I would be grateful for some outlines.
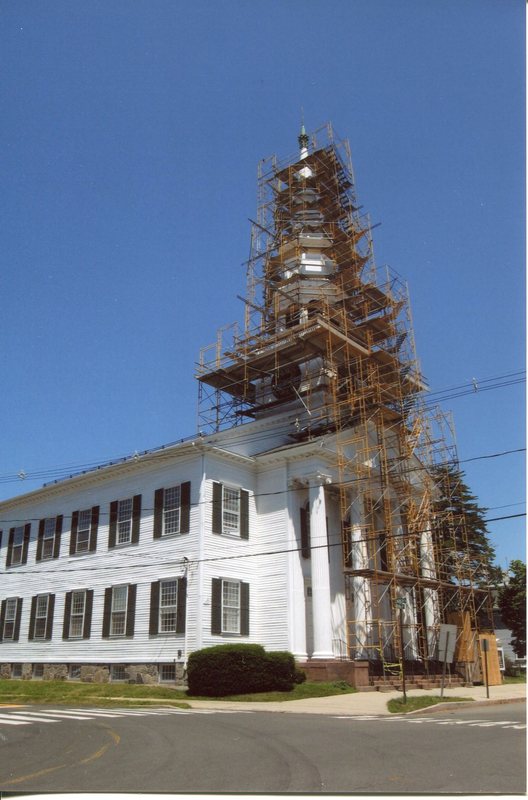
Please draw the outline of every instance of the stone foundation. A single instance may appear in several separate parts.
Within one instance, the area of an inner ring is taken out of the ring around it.
[[[124,682],[149,685],[155,685],[160,683],[160,665],[154,664],[123,664],[124,670]],[[79,668],[79,681],[90,683],[111,683],[111,675],[110,666],[106,664],[94,664],[90,665],[76,664]],[[43,664],[42,680],[65,680],[69,678],[70,664]],[[174,682],[168,681],[163,681],[163,685],[185,686],[185,673],[183,663],[175,663],[176,678]],[[21,665],[21,676],[16,679],[32,680],[34,663],[25,663]],[[9,679],[13,677],[11,663],[2,663],[0,667],[0,679]]]

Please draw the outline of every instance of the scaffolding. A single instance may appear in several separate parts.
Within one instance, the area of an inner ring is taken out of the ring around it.
[[[333,437],[342,529],[343,567],[347,604],[347,654],[350,659],[366,659],[384,674],[404,662],[435,670],[439,624],[456,620],[459,625],[459,662],[470,648],[468,637],[493,628],[484,567],[471,554],[465,522],[448,503],[442,512],[438,506],[438,474],[442,467],[458,464],[452,422],[440,409],[429,407],[426,384],[417,361],[407,286],[392,269],[375,267],[370,220],[358,204],[348,142],[338,139],[329,124],[309,137],[303,133],[299,139],[302,153],[280,162],[274,156],[259,163],[257,219],[252,223],[243,331],[222,329],[215,344],[202,350],[197,370],[199,385],[199,431],[209,433],[290,409],[301,408],[297,429],[289,434],[292,441],[309,441],[324,435]],[[405,600],[403,628],[398,625],[397,607]]]

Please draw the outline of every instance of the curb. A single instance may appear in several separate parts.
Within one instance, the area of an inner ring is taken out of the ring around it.
[[[474,701],[470,700],[458,702],[446,702],[440,703],[410,712],[402,716],[410,716],[418,714],[433,713],[450,709],[458,709],[480,707],[491,705],[498,705],[522,702],[527,702],[525,697],[517,698],[503,698],[480,700]]]

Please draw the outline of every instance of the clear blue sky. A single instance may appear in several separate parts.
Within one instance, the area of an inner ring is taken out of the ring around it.
[[[217,327],[243,317],[244,263],[249,251],[249,219],[256,213],[256,163],[273,152],[285,157],[295,150],[302,106],[308,130],[331,120],[339,136],[350,139],[359,198],[374,223],[377,264],[388,263],[409,282],[419,358],[433,391],[524,370],[525,185],[524,142],[524,1],[520,0],[176,0],[3,0],[0,9],[0,126],[1,392],[0,498],[27,491],[78,466],[133,453],[190,435],[196,430],[197,387],[193,374],[200,347],[214,341]],[[514,385],[446,402],[455,414],[460,460],[524,447],[524,385]],[[523,453],[463,463],[469,485],[494,517],[525,512]],[[524,555],[524,518],[492,522],[490,529],[500,564]]]

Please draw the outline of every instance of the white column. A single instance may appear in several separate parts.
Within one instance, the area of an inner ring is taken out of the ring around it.
[[[289,490],[287,494],[288,502],[288,547],[291,551],[288,556],[289,566],[289,586],[288,590],[289,612],[289,648],[295,657],[303,660],[307,658],[306,641],[306,608],[304,580],[300,557],[300,540],[296,536],[295,531],[299,516],[299,502],[295,490],[296,482],[289,481],[288,486]]]
[[[331,480],[326,476],[319,474],[310,480],[309,494],[310,512],[311,563],[314,645],[313,659],[333,659],[332,634],[331,601],[329,565],[327,543],[326,514],[324,484]]]
[[[437,626],[439,622],[438,615],[438,595],[436,589],[424,588],[424,617],[428,646],[429,656],[434,658],[435,654],[436,644]],[[429,528],[421,533],[420,538],[420,564],[422,577],[436,579],[436,573],[432,535]]]
[[[355,629],[355,642],[350,642],[355,651],[355,658],[368,658],[369,630],[372,623],[370,616],[371,603],[370,584],[367,578],[356,576],[352,577],[354,605]],[[361,570],[368,569],[368,555],[364,529],[362,527],[362,514],[360,508],[360,499],[356,498],[351,507],[350,512],[351,534],[351,561],[353,570]]]

